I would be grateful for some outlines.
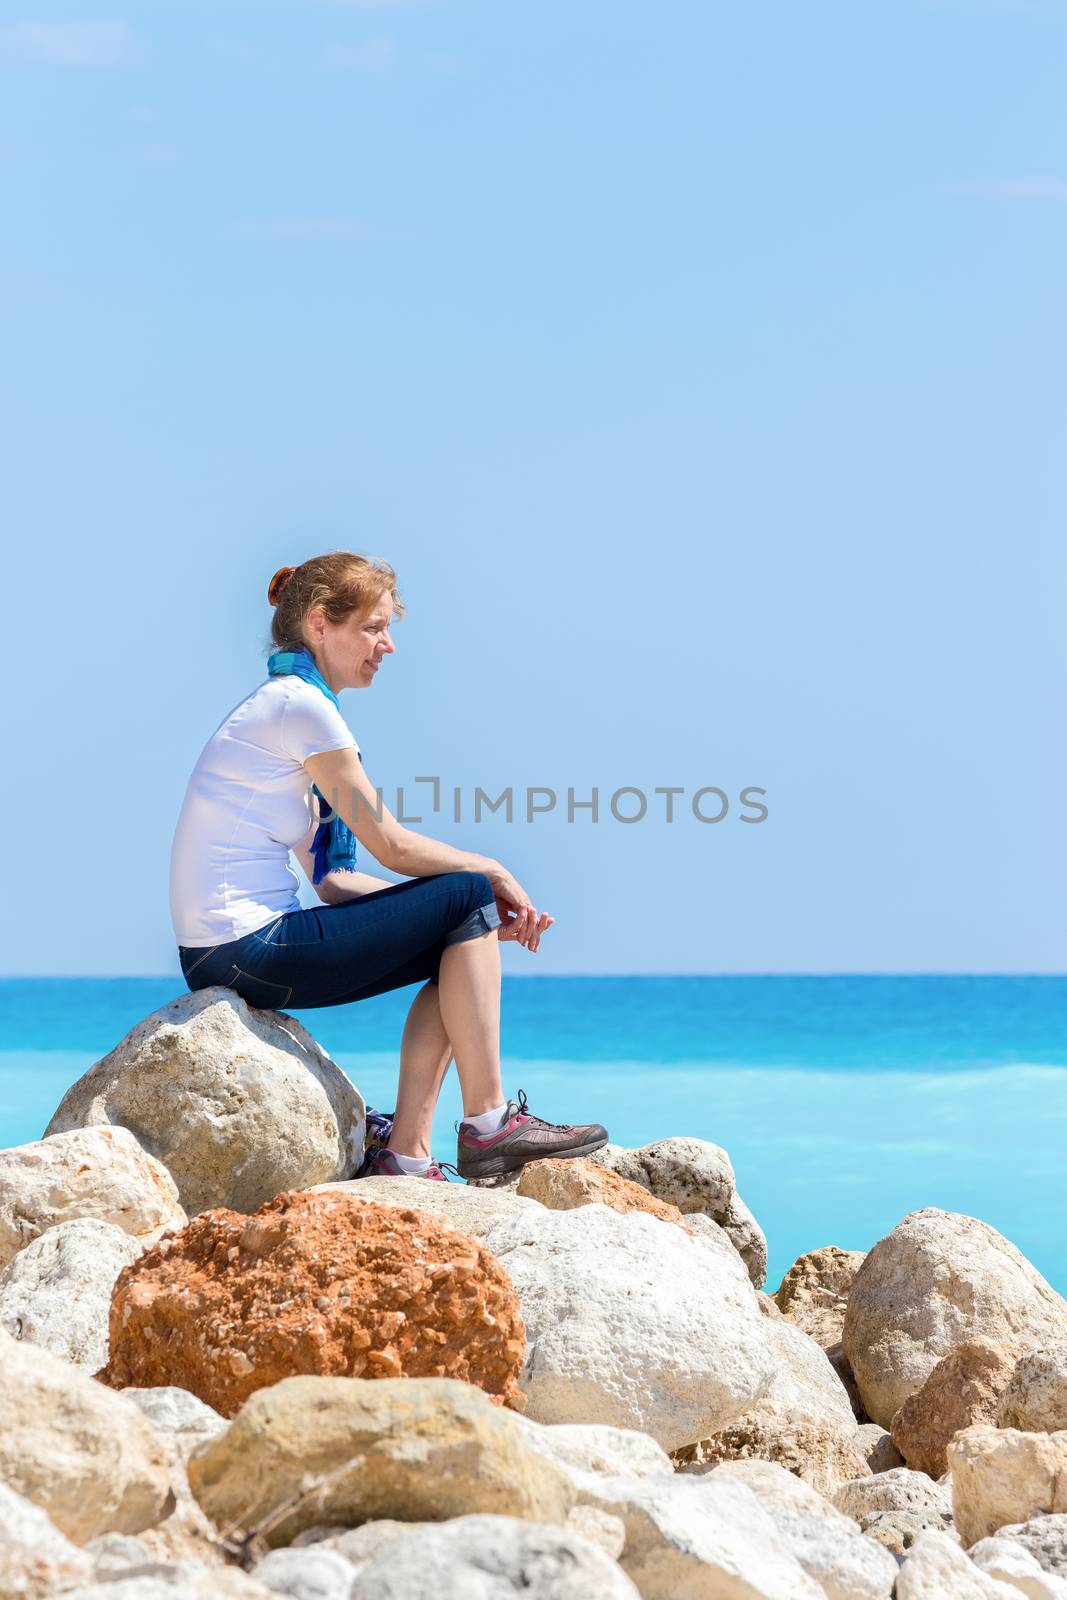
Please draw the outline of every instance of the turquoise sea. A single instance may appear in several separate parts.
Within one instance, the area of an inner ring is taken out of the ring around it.
[[[827,1243],[866,1249],[910,1211],[930,1204],[983,1218],[1010,1238],[1061,1292],[1067,1292],[1067,977],[762,977],[505,977],[503,1038],[507,1089],[526,1089],[532,1108],[555,1121],[603,1120],[615,1142],[633,1146],[672,1134],[692,1134],[725,1146],[733,1160],[741,1192],[769,1236],[771,1288],[799,1253]],[[65,1089],[142,1017],[184,990],[180,978],[0,979],[0,1145],[38,1138]],[[296,1013],[375,1106],[391,1108],[400,1030],[413,989],[350,1007]],[[460,1110],[453,1068],[441,1100],[434,1154],[454,1160],[453,1120]]]

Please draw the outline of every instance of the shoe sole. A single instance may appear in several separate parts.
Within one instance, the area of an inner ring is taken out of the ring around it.
[[[548,1151],[522,1153],[503,1151],[473,1162],[465,1162],[460,1156],[456,1163],[460,1176],[466,1181],[475,1178],[501,1177],[526,1165],[541,1160],[581,1158],[592,1154],[604,1147],[609,1141],[608,1136],[578,1146]]]

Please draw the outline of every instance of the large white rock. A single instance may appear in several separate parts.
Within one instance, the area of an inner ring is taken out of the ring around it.
[[[707,1436],[745,1410],[771,1381],[774,1366],[765,1335],[770,1322],[761,1316],[743,1264],[728,1243],[692,1237],[676,1225],[641,1214],[622,1215],[597,1203],[570,1211],[537,1210],[519,1215],[493,1229],[485,1243],[506,1269],[519,1294],[528,1343],[520,1383],[527,1396],[527,1416],[543,1423],[599,1423],[646,1432],[668,1451]]]
[[[683,1214],[704,1213],[725,1230],[744,1261],[754,1286],[760,1288],[766,1279],[767,1249],[765,1236],[737,1191],[734,1169],[726,1151],[706,1140],[672,1136],[633,1150],[608,1144],[589,1159],[642,1186],[659,1199],[676,1206]]]
[[[115,1124],[126,1127],[171,1171],[189,1215],[220,1205],[249,1214],[278,1193],[353,1175],[362,1155],[366,1111],[361,1094],[300,1024],[284,1013],[250,1008],[232,989],[216,986],[181,996],[142,1021],[66,1093],[47,1130],[49,1134],[80,1127]]]
[[[5,1484],[0,1483],[0,1600],[42,1600],[89,1578],[93,1567],[89,1556],[58,1530],[44,1510]]]
[[[870,1418],[888,1429],[897,1410],[911,1394],[920,1389],[940,1359],[961,1344],[979,1339],[1022,1351],[1067,1338],[1067,1304],[1012,1244],[984,1222],[929,1207],[909,1215],[871,1250],[854,1279],[845,1314],[843,1345]]]
[[[1031,1433],[977,1424],[958,1433],[947,1447],[956,1528],[966,1547],[1010,1524],[1021,1523],[1042,1514],[1067,1512],[1067,1432]]]
[[[504,1189],[482,1188],[467,1184],[449,1183],[433,1183],[416,1176],[379,1176],[318,1185],[313,1192],[340,1191],[355,1201],[404,1209],[415,1208],[439,1217],[459,1231],[483,1240],[501,1223],[521,1214],[539,1214],[545,1209],[538,1201],[512,1193]]]
[[[273,1592],[235,1568],[209,1567],[194,1561],[172,1562],[163,1562],[136,1568],[120,1577],[92,1583],[63,1592],[62,1600],[274,1600]]]
[[[48,1229],[18,1253],[0,1276],[0,1327],[14,1337],[36,1345],[70,1361],[92,1374],[108,1363],[110,1295],[121,1269],[141,1253],[142,1245],[113,1224],[83,1216]]]
[[[287,1596],[291,1600],[350,1600],[356,1569],[352,1562],[335,1550],[313,1545],[309,1547],[285,1548],[270,1551],[250,1572],[253,1579],[275,1594]]]
[[[212,1408],[190,1392],[174,1385],[142,1388],[129,1387],[121,1391],[142,1413],[157,1432],[171,1440],[180,1458],[184,1459],[195,1448],[221,1435],[229,1426],[228,1421]]]
[[[45,1510],[59,1529],[77,1544],[108,1531],[137,1533],[158,1523],[172,1508],[168,1450],[133,1404],[48,1352],[0,1333],[0,1480]]]
[[[996,1539],[1010,1539],[1022,1545],[1038,1562],[1044,1571],[1067,1580],[1067,1513],[1041,1515],[1022,1523],[1004,1525],[997,1530]]]
[[[1067,1429],[1067,1343],[1033,1351],[1019,1358],[1006,1389],[1001,1397],[997,1421],[999,1426],[1027,1431],[1059,1431]]]
[[[978,1542],[968,1551],[971,1561],[985,1574],[1015,1588],[1030,1600],[1067,1600],[1067,1582],[1044,1571],[1037,1559],[1021,1544],[1010,1538],[992,1536]]]
[[[923,1533],[905,1559],[897,1579],[896,1600],[1019,1600],[1019,1591],[982,1572],[954,1542],[944,1534],[935,1531]]]
[[[173,1179],[163,1164],[147,1153],[128,1129],[95,1127],[0,1150],[0,1267],[6,1266],[18,1252],[51,1227],[78,1218],[93,1218],[113,1224],[145,1248],[166,1231],[182,1227],[187,1220]]]
[[[579,1424],[547,1426],[536,1422],[525,1416],[519,1416],[518,1421],[530,1445],[573,1476],[577,1473],[596,1473],[606,1476],[629,1476],[635,1478],[672,1476],[674,1468],[669,1456],[649,1435],[633,1430],[593,1424]]]
[[[889,1552],[859,1531],[855,1522],[836,1510],[826,1499],[785,1468],[766,1461],[725,1462],[716,1469],[716,1474],[746,1484],[771,1518],[782,1543],[813,1580],[820,1584],[828,1600],[890,1600],[899,1567]]]

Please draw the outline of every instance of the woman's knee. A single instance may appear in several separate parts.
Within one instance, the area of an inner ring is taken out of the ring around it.
[[[492,885],[485,874],[477,872],[461,872],[448,875],[454,880],[458,895],[458,919],[444,942],[450,944],[486,935],[500,926],[501,920],[496,907]]]

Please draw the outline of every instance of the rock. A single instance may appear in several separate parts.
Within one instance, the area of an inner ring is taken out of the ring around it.
[[[443,1524],[418,1526],[378,1537],[375,1550],[358,1566],[350,1600],[523,1600],[638,1600],[638,1591],[610,1557],[574,1532],[499,1515],[465,1515]]]
[[[1046,1572],[1032,1554],[1021,1544],[1012,1539],[995,1536],[981,1540],[973,1546],[968,1553],[975,1566],[989,1577],[997,1579],[1025,1595],[1031,1600],[1067,1600],[1067,1581]]]
[[[897,1574],[897,1563],[886,1550],[860,1532],[854,1521],[836,1510],[827,1500],[783,1467],[764,1461],[753,1460],[722,1463],[715,1472],[747,1485],[774,1523],[780,1541],[830,1600],[889,1600]]]
[[[746,1485],[715,1473],[703,1479],[590,1479],[602,1509],[623,1519],[626,1540],[620,1563],[645,1600],[728,1600],[824,1600],[825,1592],[806,1572],[780,1539],[774,1522]]]
[[[861,1531],[897,1556],[910,1549],[921,1535],[931,1530],[951,1534],[953,1527],[951,1502],[947,1491],[922,1474],[902,1467],[843,1484],[833,1496],[834,1507],[859,1524]]]
[[[517,1297],[505,1272],[482,1245],[424,1212],[353,1203],[345,1193],[280,1195],[250,1218],[224,1209],[203,1214],[127,1268],[116,1285],[111,1311],[111,1359],[100,1378],[114,1387],[179,1385],[229,1418],[254,1391],[294,1375],[390,1377],[455,1377],[476,1384],[498,1401],[522,1408],[516,1378],[523,1359],[523,1329]]]
[[[166,1449],[133,1404],[109,1391],[61,1358],[0,1332],[0,1480],[47,1512],[59,1530],[77,1544],[108,1531],[137,1533],[164,1518],[172,1505]]]
[[[870,1251],[854,1280],[845,1316],[843,1343],[870,1418],[886,1427],[909,1396],[921,1388],[938,1362],[959,1344],[979,1340],[1021,1352],[1067,1335],[1067,1305],[1017,1249],[991,1227],[970,1217],[930,1208],[910,1214]]]
[[[783,1278],[774,1298],[784,1315],[825,1349],[841,1342],[846,1305],[855,1276],[865,1257],[862,1251],[850,1251],[831,1245],[817,1249],[799,1257]]]
[[[973,1424],[996,1421],[1000,1397],[1015,1367],[1015,1354],[983,1340],[958,1345],[934,1367],[922,1387],[908,1398],[892,1420],[892,1440],[909,1467],[937,1479],[947,1471],[947,1444],[957,1433]]]
[[[572,1477],[577,1473],[585,1473],[642,1478],[672,1475],[674,1469],[670,1457],[650,1436],[633,1430],[599,1425],[565,1425],[545,1426],[522,1416],[519,1421],[528,1445],[554,1462]]]
[[[542,1209],[537,1201],[520,1197],[506,1190],[477,1188],[473,1183],[428,1184],[425,1179],[405,1176],[385,1176],[315,1186],[312,1193],[342,1193],[353,1201],[408,1210],[416,1209],[438,1217],[456,1230],[484,1241],[498,1224],[519,1214],[538,1213]]]
[[[95,1582],[63,1592],[62,1600],[273,1600],[272,1592],[234,1568],[205,1568],[192,1560],[174,1563],[158,1563],[133,1569],[123,1576],[103,1582]]]
[[[6,1267],[17,1253],[51,1227],[80,1218],[94,1218],[114,1225],[143,1246],[155,1240],[166,1230],[182,1226],[186,1220],[174,1182],[164,1166],[145,1151],[125,1128],[92,1128],[0,1150],[0,1268]]]
[[[0,1275],[0,1327],[17,1339],[26,1340],[94,1374],[108,1359],[108,1318],[112,1288],[121,1269],[141,1253],[142,1245],[115,1225],[95,1218],[84,1217],[57,1224],[26,1245]]]
[[[702,1473],[725,1461],[761,1460],[777,1463],[801,1478],[820,1494],[830,1495],[846,1480],[865,1476],[868,1468],[855,1443],[856,1428],[848,1396],[821,1348],[807,1335],[784,1318],[764,1324],[764,1340],[773,1361],[773,1374],[763,1394],[742,1415],[689,1450],[676,1453],[676,1463],[689,1473]]]
[[[288,1596],[293,1600],[349,1600],[357,1570],[352,1562],[335,1550],[321,1547],[274,1549],[253,1567],[251,1577],[273,1593]]]
[[[123,1395],[136,1405],[157,1432],[170,1438],[182,1459],[197,1446],[219,1436],[228,1426],[226,1419],[191,1393],[175,1385],[149,1388],[128,1387],[122,1391]]]
[[[731,1245],[693,1238],[672,1224],[636,1213],[623,1217],[599,1204],[573,1211],[534,1210],[514,1217],[491,1231],[486,1244],[502,1264],[518,1292],[526,1328],[526,1361],[519,1381],[527,1393],[527,1415],[544,1423],[594,1422],[642,1431],[669,1451],[706,1436],[744,1411],[771,1379],[773,1364],[766,1333],[776,1325],[761,1317],[744,1267]]]
[[[926,1532],[917,1541],[905,1559],[898,1575],[896,1593],[897,1600],[1018,1600],[1018,1592],[981,1572],[953,1540],[938,1532]]]
[[[1020,1357],[1004,1391],[996,1420],[999,1426],[1031,1432],[1067,1430],[1067,1345],[1062,1344],[1032,1351]]]
[[[153,1565],[157,1559],[142,1538],[118,1533],[108,1533],[91,1540],[85,1548],[85,1553],[92,1561],[92,1580],[97,1583],[107,1582],[128,1572],[131,1567]]]
[[[42,1600],[89,1578],[92,1570],[90,1558],[58,1530],[44,1510],[5,1484],[0,1482],[0,1600]]]
[[[288,1544],[304,1529],[323,1523],[354,1525],[380,1518],[443,1520],[475,1510],[562,1524],[576,1497],[569,1477],[528,1445],[518,1420],[469,1383],[437,1379],[369,1380],[297,1376],[253,1394],[223,1436],[194,1450],[187,1464],[190,1487],[214,1524],[248,1530],[296,1493],[304,1492],[292,1509],[264,1533],[270,1547]]]
[[[638,1211],[681,1225],[682,1214],[678,1207],[658,1200],[640,1184],[626,1180],[613,1171],[587,1159],[568,1160],[546,1159],[527,1164],[520,1172],[517,1194],[535,1200],[551,1210],[570,1210],[592,1203],[601,1203],[622,1214]]]
[[[297,1021],[284,1013],[251,1008],[231,989],[215,986],[181,996],[147,1017],[68,1090],[48,1127],[48,1134],[114,1123],[128,1129],[172,1174],[189,1216],[220,1205],[250,1214],[278,1193],[352,1175],[362,1158],[366,1107],[357,1089]]]
[[[997,1539],[1009,1538],[1022,1545],[1038,1562],[1044,1571],[1067,1580],[1067,1513],[1038,1516],[1023,1523],[1003,1525],[998,1531]]]
[[[1005,1524],[1021,1523],[1041,1514],[1067,1512],[1067,1432],[1030,1433],[978,1424],[958,1434],[947,1449],[952,1481],[952,1498],[956,1528],[965,1547],[993,1534]]]
[[[621,1557],[625,1546],[625,1526],[621,1519],[595,1506],[579,1503],[573,1507],[568,1516],[566,1526],[569,1531],[587,1539],[616,1561]]]
[[[724,1229],[744,1261],[754,1286],[760,1289],[766,1278],[767,1250],[765,1236],[737,1192],[733,1168],[727,1152],[709,1142],[693,1138],[668,1138],[631,1150],[608,1144],[588,1159],[647,1189],[654,1197],[678,1208],[684,1215],[703,1212]]]
[[[852,1369],[841,1343],[837,1342],[824,1348],[826,1356],[848,1395],[854,1419],[857,1425],[868,1425],[870,1420],[862,1401]]]
[[[876,1474],[905,1466],[904,1461],[892,1440],[891,1434],[877,1424],[869,1423],[857,1428],[854,1441],[857,1451],[866,1460],[870,1474]]]

